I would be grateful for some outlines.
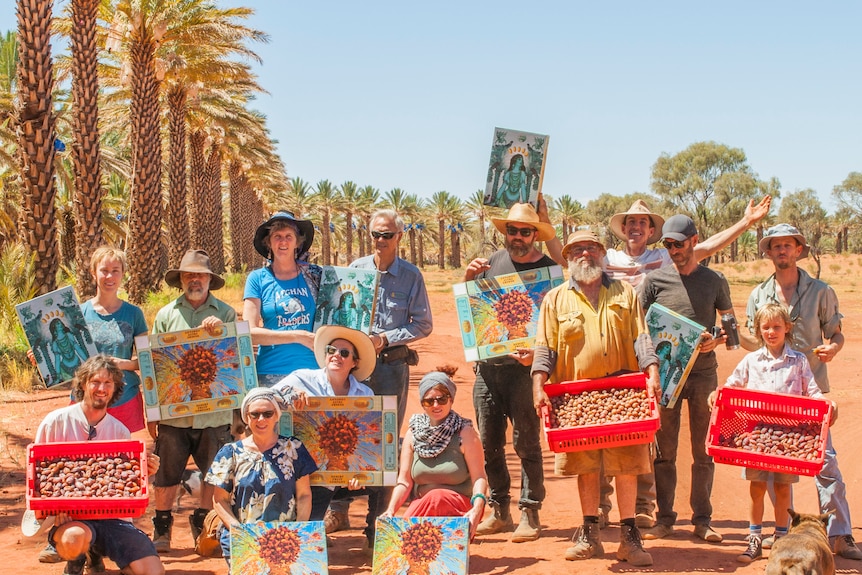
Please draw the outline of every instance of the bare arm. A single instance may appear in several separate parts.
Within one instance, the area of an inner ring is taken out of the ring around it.
[[[771,196],[767,195],[758,204],[754,205],[754,200],[750,200],[749,204],[746,209],[743,218],[728,228],[717,233],[702,242],[695,245],[694,250],[694,256],[698,262],[709,257],[729,245],[751,226],[766,216],[769,212],[771,201]]]
[[[249,322],[253,343],[260,345],[269,345],[297,343],[313,349],[314,333],[304,330],[273,330],[262,327],[261,308],[261,303],[259,298],[248,298],[244,300],[243,311],[243,319]]]
[[[233,513],[230,503],[230,494],[224,489],[217,486],[213,486],[213,508],[226,527],[238,527],[241,523]]]
[[[468,467],[473,485],[472,493],[475,495],[480,494],[484,496],[487,492],[487,481],[485,470],[483,449],[478,434],[472,426],[465,426],[460,433],[462,443],[461,449]],[[484,513],[486,499],[482,497],[476,497],[471,500],[472,508],[464,515],[470,520],[470,533],[472,537]]]
[[[295,488],[296,490],[296,511],[297,509],[296,521],[309,521],[311,511],[312,497],[310,487],[310,476],[306,475],[296,480]]]
[[[413,436],[412,431],[408,430],[404,439],[401,451],[399,466],[399,473],[396,485],[393,489],[389,504],[381,516],[388,517],[394,516],[396,512],[405,502],[413,487],[413,479],[411,474],[411,470],[414,450],[413,443]]]
[[[831,361],[839,351],[843,348],[845,340],[840,327],[839,327],[830,339],[828,344],[822,344],[816,347],[814,352],[818,357],[820,361],[825,363]]]
[[[550,256],[556,263],[564,267],[568,265],[562,254],[562,244],[556,233],[553,239],[546,241],[546,245]],[[550,220],[547,203],[544,198],[543,194],[540,194],[538,200],[538,208],[537,213],[541,222],[553,225]]]

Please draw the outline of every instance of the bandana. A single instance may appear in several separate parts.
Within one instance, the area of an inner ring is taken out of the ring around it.
[[[255,387],[246,394],[241,406],[241,416],[244,423],[248,424],[248,409],[251,402],[257,400],[265,400],[270,402],[273,406],[276,413],[276,419],[280,419],[282,412],[286,405],[285,397],[277,390],[264,387]]]
[[[432,426],[428,414],[415,414],[410,417],[409,427],[414,437],[414,450],[420,458],[433,458],[440,454],[448,445],[453,437],[465,426],[472,426],[472,421],[462,417],[454,411],[450,411],[447,417],[437,426]]]

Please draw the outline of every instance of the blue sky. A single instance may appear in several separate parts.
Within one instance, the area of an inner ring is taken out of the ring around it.
[[[662,153],[674,154],[696,141],[711,140],[745,150],[752,169],[762,178],[778,177],[785,192],[813,187],[831,211],[831,190],[852,171],[862,171],[862,122],[859,67],[862,2],[727,1],[722,3],[617,1],[501,2],[470,1],[406,2],[304,2],[273,0],[230,3],[252,6],[257,12],[249,24],[270,34],[272,42],[256,47],[264,62],[257,70],[266,91],[254,104],[265,113],[290,177],[298,176],[313,184],[325,177],[337,185],[348,179],[386,191],[396,186],[425,198],[442,189],[464,199],[483,186],[494,126],[550,134],[544,191],[555,198],[566,193],[585,203],[602,193],[649,192],[651,166]],[[0,0],[0,13],[10,14],[6,27],[14,24],[14,0]]]

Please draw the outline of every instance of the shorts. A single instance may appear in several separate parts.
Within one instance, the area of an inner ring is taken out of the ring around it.
[[[174,427],[167,424],[160,423],[158,427],[158,435],[156,440],[154,453],[160,457],[160,467],[153,480],[153,485],[157,487],[170,487],[180,484],[190,456],[192,457],[199,470],[205,475],[221,447],[232,441],[230,425],[199,429]]]
[[[103,520],[85,520],[79,521],[88,526],[93,534],[90,549],[101,555],[110,558],[121,570],[127,567],[132,562],[151,556],[158,556],[154,546],[149,537],[130,522],[122,519],[105,519]],[[53,546],[56,527],[52,527],[48,536],[48,540]]]
[[[766,471],[765,470],[750,468],[744,468],[742,474],[743,478],[749,481],[767,482],[771,479],[774,483],[785,484],[799,483],[799,476],[797,475]]]
[[[604,466],[604,474],[608,476],[647,474],[651,472],[651,461],[648,443],[596,450],[555,453],[555,474],[564,476],[600,473]]]

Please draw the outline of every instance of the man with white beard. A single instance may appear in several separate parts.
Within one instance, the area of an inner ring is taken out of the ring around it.
[[[647,376],[648,394],[655,395],[659,388],[658,361],[644,321],[643,311],[633,288],[628,283],[610,279],[602,270],[601,263],[606,250],[594,232],[579,230],[570,235],[561,253],[569,262],[570,282],[552,289],[543,300],[540,310],[532,370],[534,407],[539,412],[551,403],[544,384],[555,384],[572,380],[601,378],[625,372],[643,371]],[[555,453],[555,471],[556,475],[577,475],[583,522],[573,538],[574,544],[565,551],[565,560],[578,560],[601,556],[603,552],[598,514],[600,490],[599,485],[602,472],[617,479],[617,501],[621,518],[620,544],[616,557],[635,566],[652,565],[652,558],[643,548],[639,531],[635,524],[635,505],[638,475],[650,470],[650,453],[646,444],[587,451]]]

